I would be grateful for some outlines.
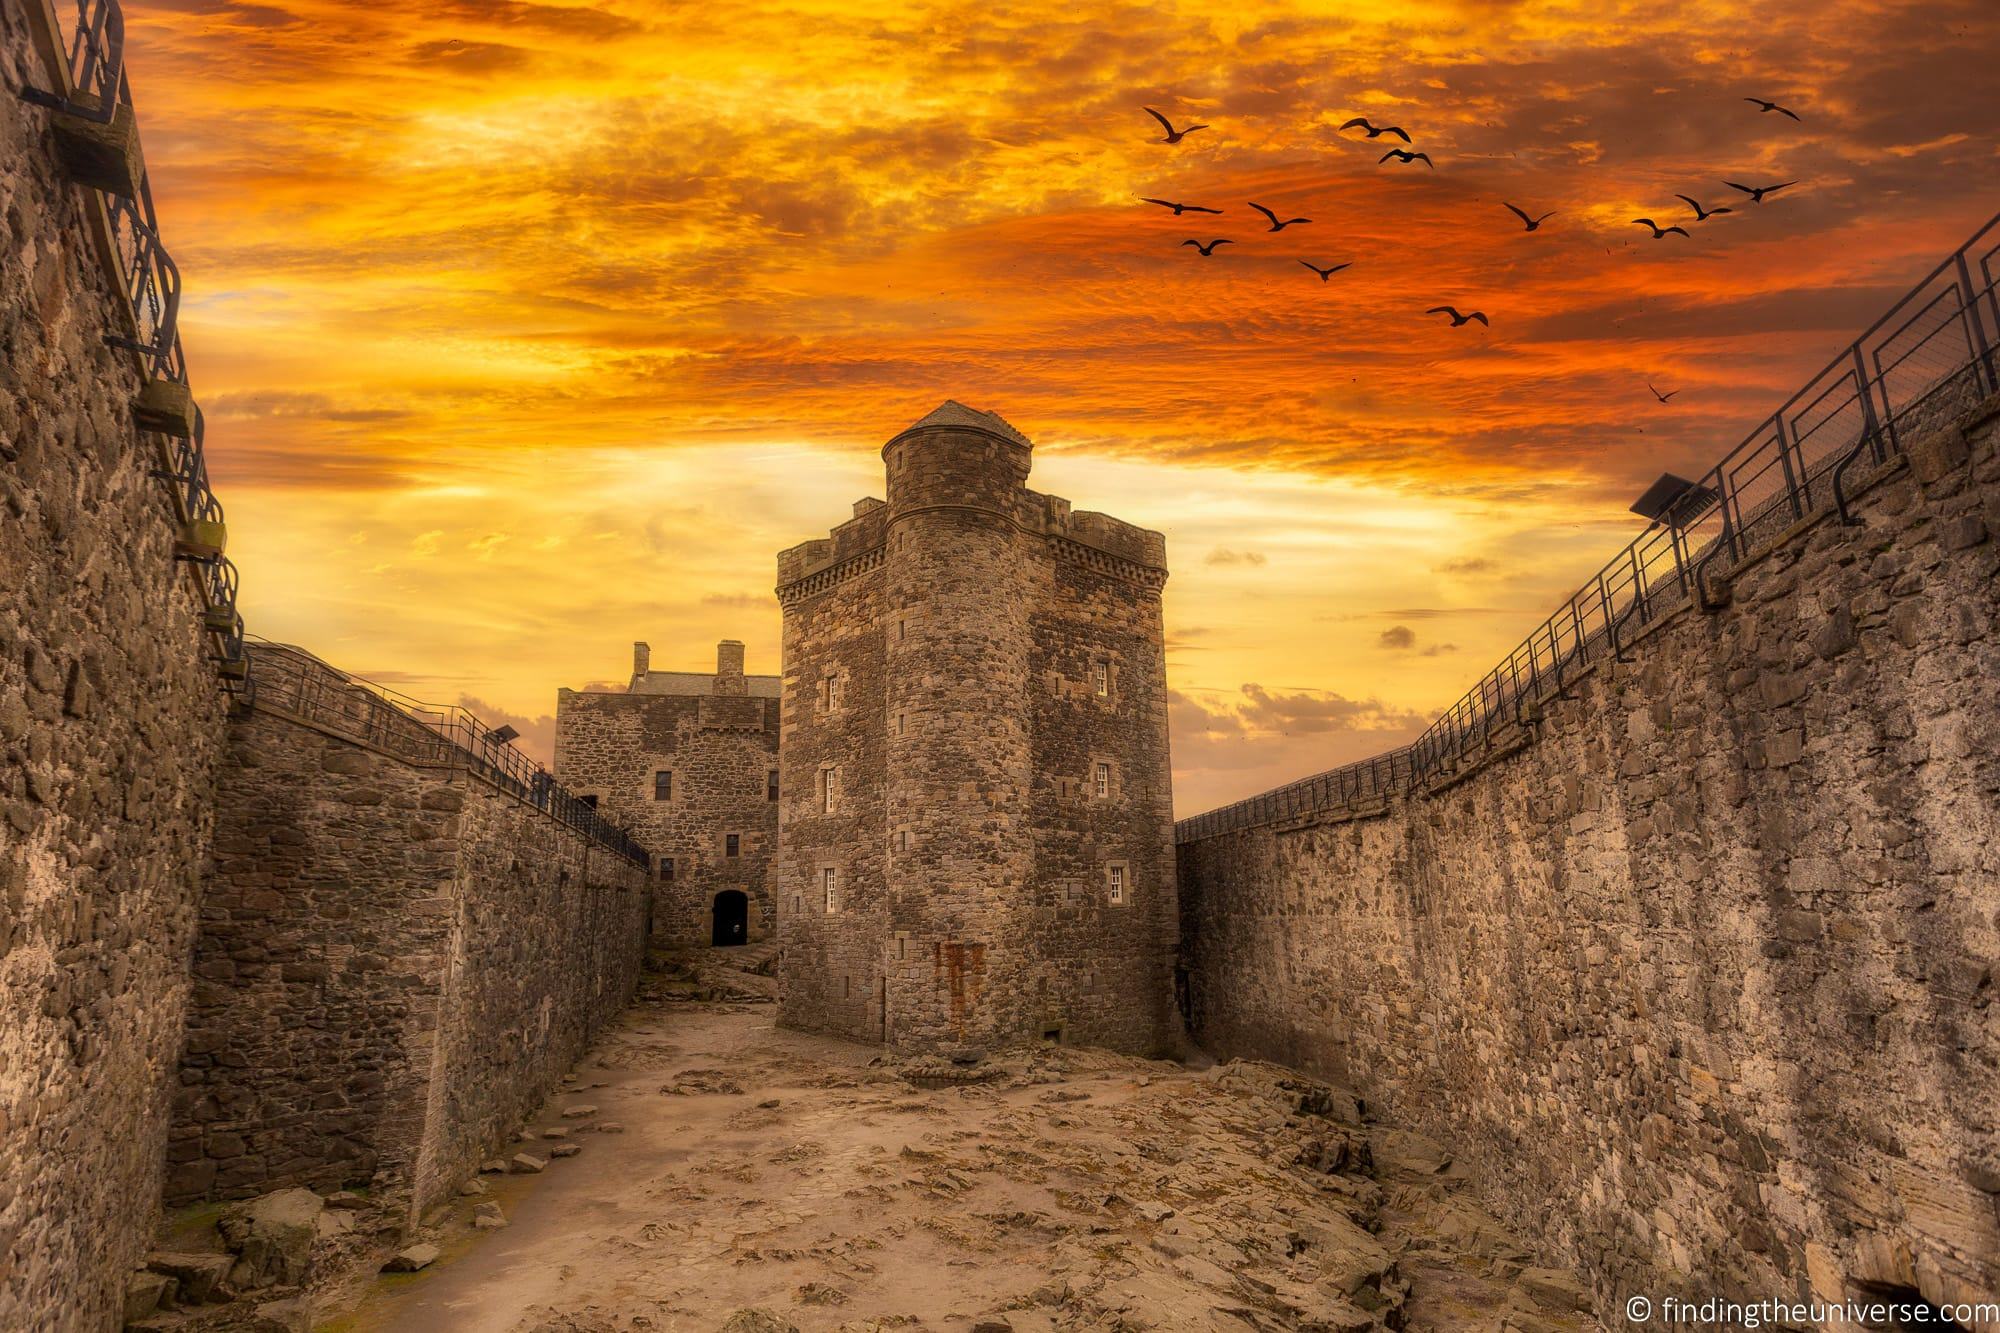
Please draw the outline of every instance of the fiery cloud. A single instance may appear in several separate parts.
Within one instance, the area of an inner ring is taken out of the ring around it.
[[[839,519],[842,494],[879,490],[873,448],[945,395],[1000,409],[1039,443],[1038,485],[1074,477],[1073,499],[1167,531],[1175,561],[1169,618],[1207,627],[1199,655],[1177,634],[1176,685],[1189,692],[1278,677],[1419,711],[1440,705],[1625,531],[1622,502],[1660,468],[1693,469],[1734,441],[1991,210],[2000,40],[1977,1],[1567,6],[1430,0],[1331,18],[1280,5],[973,6],[544,4],[454,0],[377,7],[326,0],[132,0],[132,75],[164,224],[189,284],[187,331],[254,622],[343,660],[405,663],[529,717],[546,713],[553,684],[614,674],[631,638],[685,638],[688,666],[729,633],[776,665],[770,553]],[[1386,670],[1364,615],[1387,606],[1473,606],[1509,612],[1449,624],[1450,660]],[[1355,114],[1404,125],[1438,167],[1397,166],[1340,122]],[[1141,106],[1215,125],[1170,149]],[[1751,207],[1720,182],[1804,182]],[[1314,222],[1269,236],[1250,199]],[[1208,203],[1224,215],[1176,218],[1139,195]],[[1421,314],[1442,303],[1488,311],[1491,329]],[[1692,237],[1649,240],[1637,216],[1687,221]],[[1695,225],[1677,192],[1737,211]],[[1803,125],[1756,113],[1752,93],[1799,109]],[[1503,204],[1557,215],[1527,235]],[[1296,261],[1354,265],[1323,284]],[[1204,261],[1182,239],[1234,238]],[[1206,743],[1177,731],[1184,770]],[[1663,409],[1645,382],[1681,391]]]

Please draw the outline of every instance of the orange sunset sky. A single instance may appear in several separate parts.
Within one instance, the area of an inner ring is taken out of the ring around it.
[[[163,228],[188,284],[184,331],[251,628],[427,700],[467,700],[546,757],[556,687],[624,679],[638,637],[658,668],[704,668],[719,637],[745,639],[753,672],[778,670],[774,552],[821,533],[880,486],[880,444],[946,396],[1001,413],[1037,443],[1035,487],[1166,532],[1177,809],[1184,814],[1408,740],[1638,528],[1624,506],[1663,468],[1694,474],[1735,442],[1999,206],[2000,38],[1990,0],[1753,4],[997,5],[743,4],[129,0],[131,77]],[[1376,161],[1388,143],[1337,129],[1356,114],[1406,127],[1437,168]],[[1143,106],[1214,127],[1167,146]],[[1752,207],[1722,181],[1802,183]],[[1444,302],[1489,313],[1490,330],[1421,313]],[[1272,236],[1247,201],[1313,220]],[[1142,194],[1224,208],[1176,220]],[[1697,225],[1676,192],[1737,210]],[[1557,214],[1529,235],[1502,204]],[[1774,98],[1803,119],[1758,112],[1745,96]],[[1297,262],[1353,265],[1324,284]],[[1693,233],[1650,240],[1642,215]],[[1234,239],[1204,260],[1184,239]]]

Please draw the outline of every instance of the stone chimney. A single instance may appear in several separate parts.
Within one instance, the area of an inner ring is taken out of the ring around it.
[[[713,693],[717,695],[745,695],[747,691],[744,668],[744,645],[741,641],[725,640],[718,643],[716,671],[713,684]]]
[[[635,641],[633,663],[633,685],[639,684],[649,672],[650,664],[650,651],[649,644],[643,641]]]

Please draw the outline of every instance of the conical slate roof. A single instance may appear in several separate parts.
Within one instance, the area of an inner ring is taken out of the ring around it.
[[[902,434],[936,426],[955,426],[986,430],[1025,445],[1031,445],[1031,441],[998,415],[970,408],[954,400],[947,399],[941,405],[906,429]]]

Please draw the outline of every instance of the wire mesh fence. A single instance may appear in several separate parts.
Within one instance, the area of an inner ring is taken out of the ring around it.
[[[641,867],[649,866],[649,855],[627,832],[600,815],[593,805],[562,788],[544,768],[511,744],[509,739],[461,706],[430,704],[341,671],[293,646],[258,641],[250,651],[255,706],[288,713],[416,765],[463,770],[583,833],[604,848]]]
[[[1694,501],[1656,522],[1603,567],[1500,664],[1447,709],[1408,747],[1316,775],[1178,822],[1175,837],[1182,843],[1301,817],[1366,812],[1397,792],[1440,780],[1481,755],[1601,658],[1618,654],[1644,627],[1687,602],[1710,574],[1728,574],[1774,537],[1805,518],[1846,509],[1847,471],[1856,464],[1885,464],[1910,442],[1948,423],[1998,390],[1995,347],[2000,344],[2000,215],[1996,215],[1698,481]]]

